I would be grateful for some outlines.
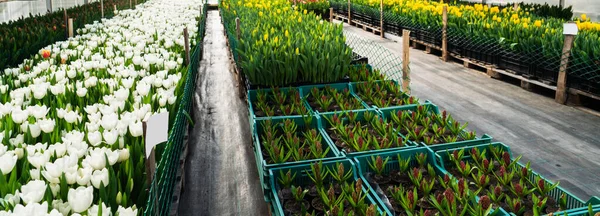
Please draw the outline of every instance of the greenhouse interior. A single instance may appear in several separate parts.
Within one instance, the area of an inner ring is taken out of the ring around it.
[[[600,11],[600,0],[151,0],[0,0],[0,216],[173,216],[177,215],[376,216],[600,216]]]

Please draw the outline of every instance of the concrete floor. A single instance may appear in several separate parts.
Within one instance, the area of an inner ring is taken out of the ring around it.
[[[204,51],[197,79],[196,92],[194,96],[194,105],[193,118],[195,123],[194,130],[190,133],[189,152],[185,168],[185,190],[181,196],[179,207],[179,215],[268,215],[268,211],[263,195],[258,175],[253,152],[246,104],[239,98],[229,58],[223,26],[218,11],[209,11],[207,16],[206,33],[204,40]]]
[[[553,98],[526,91],[518,86],[490,78],[484,73],[466,68],[456,63],[444,63],[437,56],[424,53],[422,50],[410,49],[411,84],[412,94],[424,100],[430,100],[453,115],[457,119],[463,122],[469,122],[468,130],[475,130],[481,135],[486,133],[494,137],[495,141],[502,142],[510,146],[514,153],[523,155],[522,161],[531,161],[535,171],[554,181],[559,181],[561,186],[586,201],[591,196],[600,196],[600,132],[600,117],[587,113],[575,108],[555,103]],[[401,41],[399,37],[387,35],[390,39],[384,39],[355,27],[345,24],[344,29],[381,45],[401,57],[402,45],[391,40]]]

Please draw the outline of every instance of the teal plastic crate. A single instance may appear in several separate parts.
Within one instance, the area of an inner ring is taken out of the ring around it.
[[[510,150],[509,146],[499,142],[494,142],[494,143],[463,147],[436,151],[435,155],[438,165],[446,170],[445,167],[450,165],[450,161],[448,157],[454,150],[459,150],[464,149],[466,159],[470,159],[470,154],[471,149],[476,148],[481,151],[487,148],[486,152],[490,152],[489,148],[500,148],[507,152],[511,155],[511,159],[514,159],[512,152]],[[587,207],[586,202],[567,191],[563,187],[558,186],[548,193],[547,195],[558,201],[563,192],[566,196],[567,200],[567,209],[574,209],[583,207]],[[529,180],[535,183],[535,178],[539,177],[548,183],[553,185],[553,182],[545,178],[539,174],[532,170]],[[516,164],[521,167],[526,167],[520,161]],[[504,210],[510,215],[515,215],[506,210]]]
[[[593,214],[591,215],[589,214],[589,210],[587,206],[585,207],[584,207],[562,211],[553,213],[554,216],[593,216]],[[600,211],[600,205],[593,205],[592,208],[592,212],[595,213],[599,213]]]
[[[278,192],[281,187],[277,179],[280,177],[280,171],[287,173],[289,169],[293,173],[297,173],[292,184],[296,186],[305,186],[311,184],[312,180],[308,176],[311,171],[310,164],[299,164],[297,165],[288,165],[275,168],[269,170],[269,180],[270,188],[269,193],[271,198],[270,203],[273,215],[280,216],[284,216],[282,200],[278,197]],[[360,178],[358,174],[357,169],[353,161],[349,159],[341,159],[335,160],[323,161],[323,169],[337,169],[337,164],[340,163],[344,165],[345,170],[349,171],[351,168],[354,182]],[[363,181],[363,193],[367,195],[367,203],[376,205],[380,216],[384,213],[383,207],[379,205],[379,204],[373,196],[376,193]],[[333,180],[329,175],[325,182],[332,182]]]
[[[413,142],[417,145],[421,146],[425,146],[429,148],[433,151],[443,150],[446,149],[462,147],[467,146],[471,146],[491,143],[493,138],[486,134],[485,134],[480,137],[473,140],[466,140],[448,143],[443,143],[432,145],[428,145],[423,142]],[[384,118],[388,119],[388,121],[392,121],[390,115],[399,111],[409,110],[413,111],[417,109],[418,106],[423,106],[430,112],[434,113],[439,114],[439,108],[435,105],[428,101],[420,105],[409,105],[400,107],[396,107],[380,108],[379,109]],[[463,131],[462,134],[468,133],[467,131]]]
[[[371,162],[371,157],[375,157],[379,156],[385,160],[389,157],[389,160],[384,169],[384,173],[388,173],[391,171],[399,169],[398,160],[398,154],[402,158],[406,158],[411,157],[411,162],[410,166],[412,167],[417,166],[416,155],[423,153],[427,155],[427,164],[431,164],[439,175],[443,175],[445,171],[435,163],[434,154],[431,150],[425,147],[418,147],[402,150],[391,151],[360,155],[353,158],[359,171],[360,176],[363,180],[367,184],[375,191],[378,190],[368,180],[367,173],[372,173],[373,171],[369,165],[370,160]],[[385,209],[387,215],[395,215],[392,209],[388,204],[389,202],[387,197],[383,194],[376,194],[375,198]]]
[[[363,101],[364,105],[370,108],[389,108],[388,107],[377,107],[376,105],[368,105],[361,97],[358,92],[358,85],[360,85],[364,83],[368,83],[369,81],[364,81],[366,82],[351,82],[350,85],[351,90]],[[401,84],[400,86],[397,81],[393,80],[379,80],[375,81],[370,81],[371,82],[382,83],[387,82],[391,82],[397,86],[401,88]],[[410,105],[406,105],[396,106],[394,105],[389,107],[390,108],[397,107],[411,106],[413,104],[408,104]],[[403,94],[402,99],[404,99],[411,96],[407,95],[409,94],[404,93]]]
[[[256,116],[253,110],[257,99],[257,95],[259,91],[263,91],[267,93],[271,93],[274,89],[258,89],[256,90],[249,90],[248,93],[247,100],[249,108],[250,121],[254,120],[255,119],[267,119],[271,118],[275,119],[277,118],[296,117],[300,117],[301,115],[282,116],[278,116],[258,117]],[[300,93],[300,88],[290,87],[288,88],[279,88],[280,90],[281,91],[287,94],[291,89],[295,89]],[[312,109],[311,109],[305,105],[308,105],[302,102],[302,104],[312,115]],[[289,98],[292,95],[288,95]],[[302,97],[301,93],[300,96]]]
[[[324,160],[330,160],[339,159],[343,158],[341,153],[337,149],[335,146],[332,146],[325,140],[326,134],[323,134],[318,122],[319,122],[319,117],[315,115],[312,116],[313,119],[311,123],[310,127],[315,129],[319,132],[322,137],[322,143],[323,147],[328,147],[329,151],[326,158],[280,163],[277,164],[269,163],[264,159],[262,152],[261,135],[262,131],[262,123],[269,119],[254,120],[253,134],[254,146],[254,150],[256,162],[260,179],[264,189],[268,189],[269,183],[264,179],[268,179],[268,171],[273,168],[277,167],[295,165],[303,164],[307,164],[313,162]],[[292,120],[298,125],[298,129],[304,126],[304,122],[302,117],[287,117],[283,118],[270,119],[274,124],[281,123],[288,119]]]
[[[329,86],[339,91],[343,91],[347,88],[350,92],[351,97],[357,99],[362,106],[363,107],[360,109],[371,108],[363,102],[351,89],[349,85],[349,83],[338,83],[336,84],[331,84],[311,85],[301,86],[299,87],[301,96],[304,100],[305,102],[305,106],[311,111],[316,113],[317,111],[312,108],[308,102],[307,98],[310,94],[311,89],[315,88],[315,87],[321,90],[327,86]],[[329,112],[322,112],[319,114],[325,114],[337,112],[342,112],[340,111],[331,111]]]
[[[386,149],[376,150],[372,150],[361,152],[347,152],[343,150],[339,150],[341,154],[347,157],[353,157],[366,154],[371,154],[376,153],[396,150],[407,149],[416,147],[416,145],[412,142],[407,141],[405,146]],[[323,131],[321,132],[326,135],[326,139],[330,144],[332,146],[337,147],[327,133],[326,128],[331,127],[330,123],[324,118],[330,118],[337,114],[339,116],[347,112],[343,111],[340,112],[332,112],[325,114],[320,114],[319,112],[320,120],[319,118],[320,127]],[[371,108],[371,109],[356,110],[351,112],[356,113],[358,122],[364,120],[364,112],[371,112],[381,117],[381,113],[380,113],[375,109]],[[396,134],[404,139],[402,140],[406,140],[406,137],[405,137],[399,133]],[[347,122],[347,118],[342,118],[342,121]]]

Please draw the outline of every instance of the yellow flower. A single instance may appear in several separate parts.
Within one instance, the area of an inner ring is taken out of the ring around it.
[[[296,55],[299,55],[299,49],[297,47],[295,51]]]
[[[542,23],[541,20],[536,20],[534,23],[535,26],[537,27],[541,27]]]
[[[502,19],[498,17],[496,21],[499,23],[503,22],[502,21]]]
[[[266,41],[267,41],[269,36],[267,32],[266,34],[263,35],[263,39]]]
[[[487,29],[489,29],[491,27],[490,24],[486,24],[485,27]]]
[[[305,10],[302,12],[306,15],[307,14],[307,10]]]
[[[263,12],[261,10],[259,13],[259,17],[262,17],[263,16]]]
[[[582,14],[581,16],[581,20],[584,21],[586,21],[588,19],[586,14]]]
[[[298,20],[299,23],[303,22],[302,21],[302,17],[299,17]]]
[[[278,43],[278,37],[277,35],[274,39],[274,43]]]
[[[285,37],[289,37],[289,33],[287,29],[285,32]]]
[[[527,29],[528,28],[528,24],[527,23],[523,23],[523,27]]]

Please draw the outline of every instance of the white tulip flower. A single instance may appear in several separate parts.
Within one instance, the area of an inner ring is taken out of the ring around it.
[[[95,147],[99,145],[102,141],[102,134],[98,131],[94,131],[92,132],[88,132],[87,136],[89,144]]]
[[[112,214],[111,209],[110,207],[106,207],[106,206],[103,201],[101,204],[101,206],[95,205],[94,205],[88,209],[88,216],[109,216]],[[99,208],[102,208],[102,215],[99,215]]]
[[[85,161],[95,170],[103,169],[106,165],[106,161],[105,152],[103,149],[99,148],[93,148],[95,149],[91,149],[87,152],[88,154],[84,160]]]
[[[89,167],[85,167],[83,168],[79,168],[77,171],[77,176],[76,178],[77,184],[84,186],[88,186],[90,185],[90,181],[93,170],[93,168]]]
[[[16,190],[15,193],[11,194],[7,194],[4,198],[5,203],[7,203],[13,206],[14,206],[19,203],[20,203],[21,197],[20,199],[20,194],[19,190]]]
[[[16,164],[18,158],[17,155],[15,155],[14,151],[8,151],[1,155],[0,157],[0,169],[2,173],[2,174],[6,175],[10,173],[12,171]]]
[[[13,210],[13,214],[11,215],[17,215],[22,216],[20,215],[35,216],[46,216],[48,211],[48,203],[46,202],[42,202],[44,203],[40,204],[36,202],[31,202],[24,206],[20,204],[17,204]],[[23,201],[25,202],[24,198]],[[45,189],[42,190],[45,191]]]
[[[126,208],[124,208],[121,206],[120,205],[117,211],[118,216],[137,216],[138,210],[136,209],[130,208],[132,207]]]
[[[72,208],[70,205],[70,203],[66,201],[64,203],[63,201],[59,199],[56,199],[52,201],[52,206],[54,209],[59,211],[61,215],[69,215],[70,211],[71,213]],[[72,190],[74,189],[71,189],[68,191]]]
[[[111,113],[109,114],[105,114],[102,118],[101,124],[102,128],[104,128],[105,131],[114,129],[116,126],[118,122],[118,115],[115,113]]]
[[[125,148],[124,149],[118,150],[119,156],[118,162],[122,162],[128,160],[130,156],[129,151],[129,149]]]
[[[87,94],[87,88],[78,88],[76,92],[78,97],[85,97]]]
[[[45,153],[47,152],[41,153],[42,152],[37,152],[34,154],[28,154],[27,157],[29,163],[33,166],[37,168],[40,168],[49,161],[50,157],[50,152]]]
[[[117,129],[113,129],[111,130],[104,130],[104,132],[102,134],[105,141],[108,145],[114,145],[117,140],[119,136],[118,130]]]
[[[96,170],[92,173],[91,178],[92,186],[93,184],[94,188],[99,189],[101,185],[104,185],[104,187],[108,186],[109,182],[109,177],[108,170],[105,168],[101,169],[103,170]]]
[[[30,181],[21,187],[21,198],[24,204],[33,204],[37,203],[41,201],[45,193],[47,186],[45,182],[40,180],[34,180]],[[47,206],[44,211],[45,213],[47,210]]]
[[[48,184],[51,190],[51,192],[54,198],[55,197],[58,195],[58,194],[60,190],[60,184],[56,183],[50,183]]]
[[[71,123],[80,122],[82,117],[76,112],[74,111],[69,111],[65,113],[64,118],[66,122]]]
[[[93,191],[94,191],[93,187],[85,187],[81,186],[76,189],[69,189],[68,196],[68,203],[72,210],[76,213],[80,213],[84,212],[89,209],[93,201]]]
[[[55,120],[53,119],[41,119],[37,121],[37,123],[42,131],[45,133],[50,133],[54,130],[55,124]]]
[[[38,123],[37,122],[33,124],[28,124],[29,128],[30,135],[34,138],[37,138],[41,133],[41,129]]]
[[[13,122],[14,122],[18,124],[24,123],[22,122],[29,117],[29,113],[28,110],[21,110],[20,108],[16,108],[16,106],[12,111],[11,115]]]

